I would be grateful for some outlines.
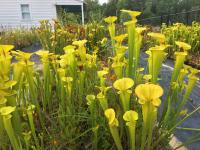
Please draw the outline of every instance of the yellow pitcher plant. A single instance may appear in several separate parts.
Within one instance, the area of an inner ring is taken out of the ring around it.
[[[142,131],[141,146],[140,150],[144,150],[145,149],[146,137],[147,139],[147,145],[146,149],[149,150],[151,149],[152,140],[152,136],[153,128],[154,127],[157,115],[157,108],[160,106],[161,102],[160,98],[163,94],[163,90],[159,85],[146,83],[147,84],[141,84],[136,87],[135,92],[138,98],[139,98],[138,101],[142,106],[143,125]]]
[[[134,83],[134,81],[130,78],[121,78],[123,79],[119,79],[114,82],[113,87],[118,90],[118,94],[120,95],[120,101],[124,112],[128,111],[129,109],[130,111],[130,98],[132,91],[129,89],[133,87]]]
[[[108,121],[108,123],[110,130],[111,133],[113,138],[118,150],[123,150],[120,138],[118,129],[119,123],[115,115],[115,113],[114,109],[110,108],[109,108],[104,111],[104,115],[105,115]]]

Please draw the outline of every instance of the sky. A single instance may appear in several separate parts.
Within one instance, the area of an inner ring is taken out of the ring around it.
[[[108,0],[99,0],[99,2],[100,4],[107,3]]]

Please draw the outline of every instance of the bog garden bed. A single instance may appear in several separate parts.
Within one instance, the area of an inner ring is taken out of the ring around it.
[[[68,34],[73,31],[66,30],[59,22],[55,21],[53,26],[47,21],[43,21],[41,27],[36,31],[44,49],[31,53],[19,51],[14,51],[12,45],[0,45],[0,103],[0,112],[1,116],[0,125],[0,145],[3,150],[7,150],[11,147],[16,150],[27,149],[126,149],[136,150],[168,149],[170,141],[177,128],[185,128],[182,124],[200,110],[200,106],[196,105],[193,109],[185,110],[186,106],[190,103],[189,98],[193,89],[198,81],[199,70],[183,64],[192,46],[182,41],[176,41],[174,47],[176,51],[174,55],[175,60],[172,71],[168,72],[166,81],[163,75],[162,65],[167,57],[166,51],[169,47],[167,39],[165,35],[158,33],[147,33],[146,36],[155,41],[154,45],[150,47],[144,59],[140,50],[142,45],[143,35],[146,28],[142,27],[136,27],[137,17],[141,12],[123,10],[122,12],[131,16],[131,20],[124,23],[124,28],[128,31],[124,34],[118,34],[115,23],[117,18],[112,16],[105,19],[108,30],[99,25],[88,25],[86,33],[79,29],[75,31],[76,34]],[[193,142],[199,139],[198,133],[191,136]],[[39,57],[39,61],[34,62],[31,58],[33,54]],[[186,127],[191,131],[199,131],[198,127]],[[41,65],[41,69],[34,68],[35,65]],[[51,28],[57,29],[54,32]],[[12,62],[13,57],[16,61]]]

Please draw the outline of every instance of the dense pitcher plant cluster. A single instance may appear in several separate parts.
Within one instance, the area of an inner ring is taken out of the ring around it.
[[[41,50],[34,53],[27,53],[20,51],[14,51],[12,45],[0,45],[0,149],[5,150],[12,146],[13,150],[32,149],[110,149],[150,150],[154,149],[164,149],[169,141],[175,129],[190,116],[200,109],[200,107],[195,108],[193,112],[186,112],[184,108],[189,98],[190,94],[198,79],[196,75],[199,71],[183,64],[185,59],[191,46],[180,41],[176,41],[177,48],[175,54],[175,63],[168,91],[164,91],[159,84],[159,74],[163,63],[167,55],[165,51],[169,46],[166,42],[165,36],[159,33],[148,33],[149,36],[157,41],[157,45],[151,48],[146,52],[148,55],[147,63],[148,69],[141,68],[139,63],[142,38],[142,34],[145,28],[136,26],[137,21],[137,17],[141,13],[136,11],[122,10],[122,13],[126,13],[131,16],[131,20],[123,24],[127,29],[127,34],[116,35],[115,24],[117,17],[111,16],[105,19],[110,35],[112,56],[108,58],[106,62],[100,60],[97,56],[98,49],[92,52],[86,49],[87,40],[75,41],[70,45],[64,46],[64,54],[60,55],[51,53],[46,50]],[[30,60],[32,55],[38,55],[40,58],[40,63],[36,63]],[[163,111],[157,111],[163,103]],[[165,92],[166,97],[162,98]],[[125,44],[124,40],[129,41]],[[187,77],[187,81],[183,80]]]

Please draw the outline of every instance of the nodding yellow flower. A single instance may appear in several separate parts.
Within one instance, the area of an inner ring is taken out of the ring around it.
[[[122,34],[118,36],[113,37],[115,38],[113,39],[117,41],[116,42],[120,45],[121,45],[123,41],[128,35],[129,34]]]
[[[17,50],[18,51],[12,51],[13,56],[14,55],[21,65],[27,66],[31,66],[35,63],[31,61],[30,62],[30,57],[34,54],[32,53],[28,53]]]
[[[4,106],[6,107],[2,107],[0,110],[1,115],[4,116],[10,115],[11,113],[15,111],[16,107],[8,106]]]
[[[143,76],[143,79],[148,82],[149,81],[152,79],[152,75],[148,74],[147,74]]]
[[[144,70],[144,68],[139,68],[135,71],[139,72],[143,72]]]
[[[149,36],[153,38],[159,42],[160,44],[164,44],[166,40],[166,39],[164,34],[151,32],[152,33],[148,33],[148,37]]]
[[[104,67],[103,70],[97,72],[97,74],[100,79],[100,83],[101,87],[105,86],[105,77],[103,77],[109,73],[108,70],[108,68],[106,67]]]
[[[123,73],[123,68],[125,65],[125,63],[124,54],[120,53],[119,54],[115,54],[117,55],[111,59],[113,59],[113,61],[112,65],[111,65],[114,70],[115,73],[118,78],[121,78]]]
[[[175,43],[179,48],[184,50],[185,51],[190,50],[191,49],[191,45],[188,44],[184,42],[176,41],[175,42]]]
[[[160,85],[152,84],[148,84],[148,83],[146,84],[141,84],[136,87],[135,92],[139,99],[139,103],[143,105],[144,104],[147,102],[151,102],[155,107],[156,105],[156,107],[160,105],[161,102],[159,98],[163,95],[163,91],[162,87],[158,86]]]
[[[6,56],[6,54],[8,54],[10,50],[11,50],[15,47],[12,45],[0,45],[0,55],[2,55]]]
[[[126,50],[129,48],[126,46],[117,46],[116,49],[116,54],[119,55],[117,54],[122,55],[120,54],[124,55]]]
[[[101,78],[108,74],[109,73],[108,70],[110,70],[106,67],[104,67],[103,70],[97,72],[98,77]]]
[[[35,53],[40,56],[43,63],[44,62],[48,62],[49,61],[49,57],[51,54],[50,55],[49,51],[44,50],[40,50]]]
[[[74,80],[73,79],[72,77],[63,77],[62,80],[63,82],[70,83]]]
[[[115,89],[119,90],[120,91],[125,91],[129,89],[134,85],[134,81],[130,78],[121,78],[123,79],[119,79],[115,81],[113,85]]]
[[[105,17],[104,21],[109,24],[113,24],[117,19],[117,17],[115,16],[110,16],[106,18]]]
[[[81,40],[77,41],[74,41],[72,44],[79,47],[79,48],[84,47],[87,42],[87,40]]]
[[[126,111],[123,116],[123,118],[126,122],[126,125],[129,126],[135,126],[136,122],[138,119],[138,113],[132,110],[128,111]]]
[[[101,45],[105,46],[106,42],[107,44],[108,39],[107,38],[103,38],[100,43],[101,43]]]
[[[138,11],[124,10],[124,9],[120,11],[125,12],[127,13],[131,16],[132,20],[136,20],[134,19],[142,13]]]
[[[103,110],[106,110],[108,108],[108,104],[107,100],[106,95],[109,89],[111,89],[110,85],[109,87],[103,87],[105,86],[101,87],[97,87],[101,90],[100,91],[97,95],[97,99],[98,99]]]
[[[134,81],[130,78],[123,78],[121,79],[117,79],[119,80],[115,81],[113,85],[115,89],[119,90],[118,93],[120,96],[120,98],[122,106],[124,112],[129,110],[130,108],[130,98],[132,91],[128,89],[132,88],[133,84],[134,86]]]
[[[137,26],[136,31],[139,35],[147,29],[146,27],[138,27]]]
[[[110,126],[118,126],[119,124],[117,118],[115,117],[115,113],[114,109],[110,108],[109,108],[105,110],[104,113],[107,119],[108,119],[109,125]]]
[[[200,71],[200,70],[190,67],[189,70],[191,74],[191,75],[195,75],[199,73]]]
[[[65,52],[65,54],[70,54],[74,53],[75,49],[75,46],[71,45],[69,45],[63,48]]]
[[[0,81],[0,90],[4,90],[9,88],[15,85],[16,85],[17,81],[12,80],[8,80],[8,81],[3,82],[3,85]]]
[[[27,109],[27,111],[33,112],[35,109],[35,105],[29,105]]]
[[[88,95],[86,96],[87,104],[87,105],[91,105],[95,100],[95,95]]]

